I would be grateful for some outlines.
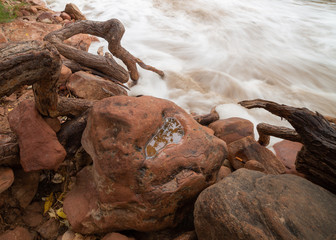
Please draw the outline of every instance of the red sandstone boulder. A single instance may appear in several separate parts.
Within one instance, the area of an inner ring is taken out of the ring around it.
[[[255,160],[250,160],[246,162],[244,166],[244,168],[257,171],[264,172],[265,172],[265,169],[263,165],[259,162]]]
[[[68,5],[67,3],[64,11],[65,12],[70,15],[72,19],[79,20],[86,20],[86,17],[84,16],[76,5],[72,3],[69,3]]]
[[[43,203],[41,202],[33,202],[33,203],[26,207],[24,211],[24,215],[22,217],[23,220],[26,225],[30,227],[36,227],[40,225],[42,223],[43,219]]]
[[[221,166],[220,170],[219,170],[217,178],[217,182],[228,176],[230,173],[231,175],[231,169],[225,166]]]
[[[249,136],[228,144],[229,156],[229,160],[234,169],[238,169],[243,167],[250,160],[254,160],[258,161],[262,165],[265,170],[265,173],[274,174],[281,174],[285,173],[285,167],[281,161],[268,149],[260,145],[254,138]]]
[[[14,174],[12,168],[0,167],[0,194],[6,190],[11,186],[14,181]]]
[[[336,196],[328,191],[318,186],[303,178],[291,174],[273,175],[245,169],[239,169],[228,176],[221,181],[205,189],[199,196],[195,204],[194,215],[195,230],[197,234],[198,240],[221,240],[225,239],[236,240],[245,240],[296,239],[335,239],[336,235]]]
[[[296,174],[300,174],[296,171],[296,169],[295,165],[297,153],[301,150],[302,146],[302,144],[297,142],[287,141],[289,140],[284,140],[280,142],[275,144],[274,145],[273,147],[276,153],[276,156],[282,161],[286,168],[286,173]]]
[[[64,201],[64,210],[74,231],[87,234],[132,229],[145,232],[156,231],[175,226],[183,219],[186,209],[190,209],[195,198],[202,190],[216,181],[217,174],[227,154],[225,142],[211,135],[188,114],[182,109],[169,101],[148,96],[138,97],[117,96],[104,99],[94,104],[89,115],[87,125],[82,138],[82,144],[93,160],[93,166],[84,168],[77,176],[76,184],[67,195]]]
[[[21,227],[17,227],[13,230],[10,230],[0,235],[0,239],[3,240],[32,240],[34,239],[34,235],[29,232],[26,228]]]
[[[223,140],[228,144],[235,141],[248,136],[254,137],[254,126],[252,122],[248,120],[240,118],[234,117],[230,118],[216,121],[210,124],[209,127],[214,130],[216,136]]]
[[[49,118],[45,117],[47,118],[43,118],[44,120],[50,127],[55,133],[59,132],[61,128],[61,124],[59,119],[57,118]]]
[[[121,95],[127,95],[126,90],[118,85],[110,81],[104,79],[98,76],[93,75],[83,71],[79,71],[71,75],[67,83],[67,87],[72,93],[78,97],[87,99],[96,100],[100,100],[104,98],[110,97],[114,95],[116,96]]]
[[[104,237],[102,240],[135,240],[134,238],[130,238],[126,236],[119,233],[117,233],[113,232],[115,233],[110,233],[105,236]]]
[[[54,23],[55,23],[55,20],[53,14],[50,12],[44,12],[42,13],[37,17],[36,21],[49,24]]]
[[[20,163],[25,171],[31,171],[43,169],[57,169],[64,159],[66,155],[66,151],[65,150],[58,140],[56,134],[44,120],[36,109],[33,101],[26,100],[21,103],[9,113],[8,117],[11,128],[18,137],[20,152]]]
[[[8,41],[21,41],[36,40],[43,41],[44,36],[50,32],[60,29],[63,26],[59,24],[53,24],[38,22],[28,22],[21,20],[16,20],[9,23],[2,24],[3,34]],[[87,51],[93,41],[100,41],[96,37],[85,34],[78,34],[64,41],[67,44],[82,50]]]
[[[195,231],[188,231],[190,232],[186,232],[175,238],[172,240],[197,240],[197,237]]]
[[[15,171],[15,179],[13,184],[11,188],[12,194],[14,197],[19,203],[22,208],[26,208],[30,203],[34,197],[37,191],[39,182],[39,178],[40,176],[39,172],[25,172],[21,169]]]
[[[58,29],[61,28],[61,25],[53,24],[47,24],[39,22],[28,22],[21,20],[17,20],[12,22],[3,24],[3,31],[5,36],[7,37],[8,41],[20,41],[37,40],[42,41],[45,35],[50,32]]]
[[[70,15],[65,12],[62,12],[60,15],[60,16],[63,20],[67,20],[71,21],[71,19]]]
[[[60,226],[60,222],[53,218],[50,218],[49,220],[45,222],[41,225],[36,228],[37,232],[41,235],[43,239],[53,240],[57,238],[58,234],[58,231]]]
[[[46,4],[45,1],[41,0],[28,0],[28,4],[29,3],[36,6],[44,6],[45,8]]]

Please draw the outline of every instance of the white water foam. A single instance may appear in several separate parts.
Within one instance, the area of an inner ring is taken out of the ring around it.
[[[88,1],[72,0],[90,20],[98,20],[102,21],[112,18],[117,18],[125,25],[126,31],[121,44],[134,55],[146,63],[164,71],[166,75],[164,79],[151,72],[140,69],[141,77],[138,84],[131,88],[130,95],[150,95],[171,100],[189,112],[208,113],[212,107],[216,106],[221,118],[234,117],[244,117],[255,123],[264,122],[273,124],[284,125],[278,118],[263,110],[247,110],[236,104],[242,100],[260,98],[298,107],[305,107],[323,114],[336,117],[336,3],[332,1],[284,0],[210,0],[206,1],[196,0],[92,0]],[[68,0],[47,0],[47,4],[54,10],[63,10]],[[90,50],[96,52],[98,44]],[[103,40],[99,45],[107,45]]]

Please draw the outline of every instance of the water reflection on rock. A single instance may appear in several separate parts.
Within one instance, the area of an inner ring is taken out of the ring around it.
[[[155,157],[158,153],[161,150],[169,144],[173,143],[177,144],[181,140],[184,135],[184,131],[182,126],[179,121],[175,118],[171,117],[167,117],[169,118],[166,118],[164,124],[159,128],[157,132],[148,143],[145,149],[146,153],[146,159]]]

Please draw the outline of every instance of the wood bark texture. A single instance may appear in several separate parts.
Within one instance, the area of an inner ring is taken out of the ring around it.
[[[276,126],[264,123],[261,123],[257,125],[257,129],[259,136],[259,141],[258,139],[259,144],[263,146],[267,146],[269,144],[270,140],[270,136],[272,136],[296,142],[302,142],[301,138],[295,130],[289,128],[278,126]]]
[[[139,74],[136,65],[139,64],[142,68],[158,73],[161,77],[165,76],[163,72],[151,66],[145,64],[139,59],[130,54],[126,49],[121,46],[121,39],[125,31],[123,24],[118,19],[113,19],[102,22],[85,20],[76,22],[68,25],[60,29],[50,33],[45,36],[44,40],[48,41],[54,44],[60,53],[60,54],[69,59],[77,62],[85,66],[100,72],[121,82],[122,83],[126,83],[129,78],[128,71],[129,71],[132,80],[136,82],[139,78]],[[108,49],[114,56],[122,60],[128,69],[127,71],[112,58],[96,55],[76,49],[75,48],[63,43],[63,41],[79,33],[89,34],[103,38],[108,42]]]
[[[306,178],[336,194],[336,130],[330,122],[324,118],[321,114],[313,112],[305,108],[296,108],[285,105],[281,105],[274,102],[257,99],[255,100],[243,101],[239,103],[246,108],[263,108],[271,113],[287,120],[294,128],[300,137],[303,146],[296,159],[296,167],[297,171],[305,174]]]
[[[23,85],[33,85],[33,89],[35,97],[36,107],[43,116],[47,116],[54,117],[57,106],[58,96],[56,92],[56,83],[59,77],[61,66],[61,60],[57,50],[53,45],[47,42],[33,41],[28,41],[24,42],[1,44],[0,47],[0,96],[9,95]]]
[[[220,118],[218,113],[216,111],[214,107],[209,114],[201,115],[194,116],[194,118],[198,123],[202,125],[207,126],[213,122],[217,121]]]

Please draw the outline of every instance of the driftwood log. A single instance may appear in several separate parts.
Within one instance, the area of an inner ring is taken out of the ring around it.
[[[269,101],[257,99],[256,100],[244,101],[240,102],[239,104],[249,109],[254,108],[262,108],[272,113],[273,114],[285,119],[292,125],[296,132],[292,132],[288,135],[284,136],[279,133],[275,133],[274,129],[267,134],[283,137],[290,140],[299,141],[304,145],[297,156],[296,163],[296,167],[297,171],[305,174],[306,178],[336,194],[336,130],[330,122],[324,118],[321,114],[313,112],[305,108],[296,108],[285,105],[282,105]],[[287,138],[289,135],[292,139]]]
[[[26,85],[33,85],[36,107],[43,116],[47,116],[54,117],[57,106],[58,96],[56,92],[56,83],[59,77],[61,66],[61,61],[60,56],[56,48],[51,44],[47,42],[33,41],[27,41],[27,42],[0,44],[0,97],[11,94],[21,86]]]
[[[206,126],[207,126],[213,122],[217,121],[220,118],[218,113],[216,112],[215,108],[216,107],[212,108],[210,113],[209,114],[199,115],[194,116],[194,120],[195,120],[200,124]]]
[[[165,76],[163,72],[151,66],[145,64],[139,59],[130,54],[126,49],[121,46],[121,39],[125,31],[123,24],[118,19],[112,19],[107,21],[102,22],[85,20],[76,22],[68,25],[60,29],[50,33],[45,36],[44,40],[50,42],[55,45],[61,55],[86,67],[91,68],[123,83],[127,82],[129,78],[128,72],[129,72],[132,80],[137,82],[139,76],[136,64],[139,64],[142,68],[158,73],[161,77]],[[108,49],[114,56],[122,60],[129,70],[127,71],[112,58],[92,54],[75,48],[63,43],[63,41],[75,35],[82,33],[89,34],[103,38],[108,42]]]

